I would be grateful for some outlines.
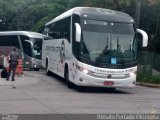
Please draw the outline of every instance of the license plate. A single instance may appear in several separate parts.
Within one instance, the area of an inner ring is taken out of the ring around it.
[[[104,84],[106,86],[113,86],[114,84],[114,82],[109,81],[105,81]]]

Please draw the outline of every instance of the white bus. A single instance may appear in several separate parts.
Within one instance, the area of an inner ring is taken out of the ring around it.
[[[146,33],[140,29],[136,29],[134,19],[128,15],[124,13],[112,10],[99,8],[83,7],[76,7],[60,15],[46,24],[44,31],[45,34],[52,39],[45,39],[42,49],[43,59],[42,65],[46,68],[46,72],[48,73],[52,72],[66,79],[69,88],[74,86],[74,84],[80,86],[84,86],[107,87],[111,88],[122,87],[129,87],[133,88],[136,84],[137,62],[136,58],[137,56],[137,43],[138,39],[137,34],[141,35],[143,47],[146,47],[148,43],[148,37]]]
[[[26,31],[3,31],[5,32],[0,32],[0,54],[1,58],[4,56],[8,56],[8,55],[14,46],[15,47],[17,48],[19,53],[23,60],[23,67],[26,68],[30,68],[32,69],[39,70],[39,68],[42,68],[41,61],[42,44],[44,35],[39,33]],[[2,61],[2,59],[1,59],[0,66],[3,66]]]

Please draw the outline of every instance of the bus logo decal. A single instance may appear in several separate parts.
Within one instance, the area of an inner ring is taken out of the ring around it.
[[[64,39],[61,44],[60,53],[60,60],[62,64],[65,58],[65,50]]]

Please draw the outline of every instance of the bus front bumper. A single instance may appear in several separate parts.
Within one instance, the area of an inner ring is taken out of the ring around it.
[[[76,80],[75,79],[73,83],[79,86],[86,86],[101,87],[115,88],[119,87],[132,88],[136,87],[135,86],[136,82],[136,75],[134,75],[134,76],[122,79],[114,79],[110,78],[110,79],[106,77],[107,78],[100,78],[91,76],[83,73],[79,71],[77,75],[77,79]]]

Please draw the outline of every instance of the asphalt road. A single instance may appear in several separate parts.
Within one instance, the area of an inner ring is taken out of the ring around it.
[[[160,113],[160,89],[150,88],[139,86],[137,86],[133,89],[116,89],[115,91],[111,91],[107,89],[99,88],[84,88],[83,90],[75,89],[68,89],[66,84],[63,79],[53,76],[46,76],[44,70],[39,71],[24,71],[24,76],[17,77],[15,82],[8,81],[10,82],[5,81],[5,79],[0,78],[0,113],[25,114],[102,114],[111,113],[111,114],[115,113],[120,114],[120,113],[124,114],[129,114],[133,113],[140,114],[155,114]],[[17,88],[13,88],[14,85]]]

